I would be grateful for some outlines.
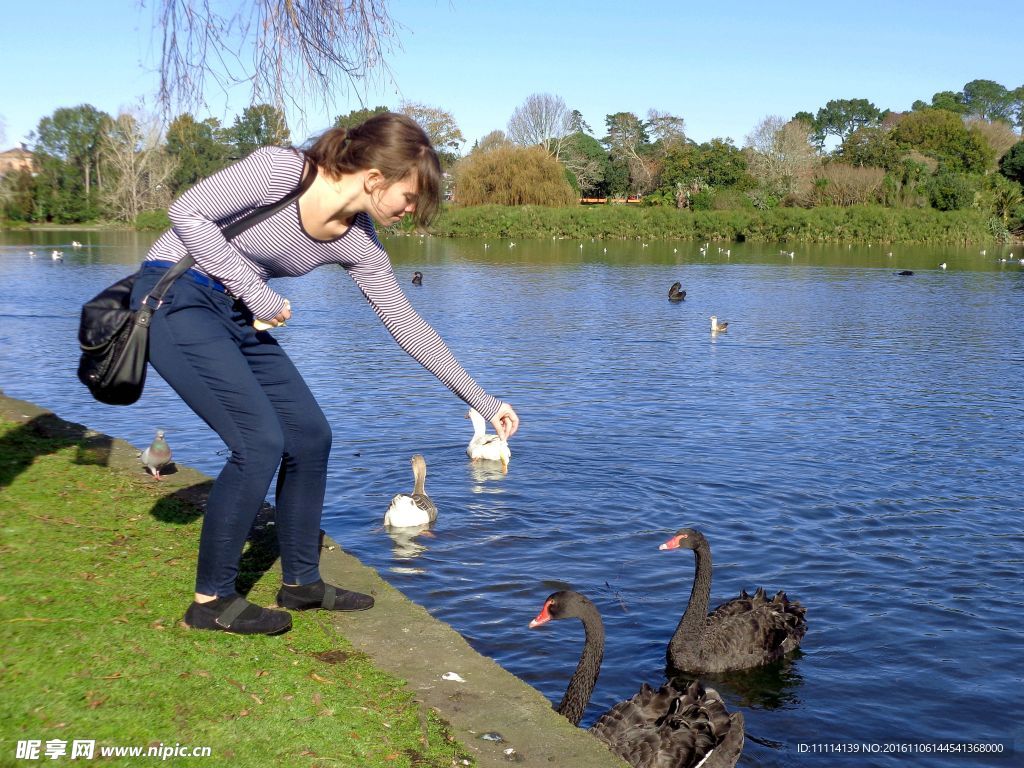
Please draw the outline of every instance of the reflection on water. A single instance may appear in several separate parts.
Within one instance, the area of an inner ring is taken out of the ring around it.
[[[1024,314],[1024,247],[869,247],[731,244],[728,255],[695,243],[541,241],[485,250],[483,241],[394,238],[388,241],[402,286],[419,270],[425,280],[409,297],[486,389],[513,402],[522,419],[509,472],[468,461],[466,407],[398,350],[342,269],[329,268],[275,284],[295,307],[294,320],[276,336],[302,370],[335,429],[323,526],[333,538],[495,660],[557,702],[575,665],[583,637],[526,629],[546,595],[562,587],[586,593],[602,611],[607,635],[603,668],[584,725],[647,682],[664,679],[666,646],[685,607],[693,576],[693,561],[660,553],[657,546],[681,526],[699,527],[714,544],[713,606],[747,588],[783,589],[806,606],[809,628],[800,654],[778,666],[713,680],[731,708],[745,713],[748,738],[740,765],[787,766],[798,763],[797,744],[828,740],[852,743],[1024,740],[1018,718],[1024,631],[1018,614],[1024,531],[1020,515],[1024,398],[1020,398],[1024,338],[1015,325]],[[139,405],[109,408],[90,401],[74,376],[78,306],[140,261],[147,236],[63,232],[1,234],[0,385],[8,395],[36,401],[68,419],[145,446],[156,428],[166,429],[177,460],[215,476],[224,460],[219,442],[155,375]],[[441,511],[431,530],[396,538],[379,524],[392,496],[409,488],[409,455],[422,452],[430,468],[428,492]],[[28,248],[71,242],[84,242],[61,262],[29,258]],[[915,757],[915,768],[969,763],[935,754]],[[669,303],[666,289],[679,280],[687,299]],[[730,322],[728,333],[710,334],[711,315]],[[979,755],[970,765],[1009,765],[1008,761]],[[879,758],[875,766],[906,765],[905,760]]]
[[[406,561],[414,559],[427,550],[426,544],[418,541],[422,536],[423,542],[433,535],[430,531],[430,523],[417,526],[399,527],[385,526],[385,530],[393,543],[392,551],[395,561]],[[422,573],[420,569],[407,568],[404,572],[409,573]]]

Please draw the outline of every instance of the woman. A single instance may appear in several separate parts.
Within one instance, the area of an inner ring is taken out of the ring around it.
[[[412,308],[400,288],[372,224],[391,225],[410,213],[421,226],[429,222],[440,203],[440,165],[427,136],[411,118],[389,113],[373,117],[355,128],[328,130],[305,155],[293,149],[265,147],[195,186],[173,203],[168,213],[174,226],[151,247],[132,295],[136,307],[172,264],[189,252],[196,265],[176,280],[151,320],[149,362],[181,397],[225,442],[231,455],[210,491],[200,541],[194,601],[184,616],[188,626],[244,634],[275,634],[291,628],[290,613],[256,606],[235,593],[235,580],[246,537],[277,471],[276,522],[284,580],[276,604],[289,609],[364,610],[374,605],[372,597],[324,583],[319,576],[319,530],[332,433],[325,417],[293,363],[269,333],[254,329],[256,319],[277,327],[293,317],[290,304],[266,283],[269,277],[302,275],[323,264],[340,264],[347,270],[400,346],[468,404],[491,420],[498,434],[509,438],[519,427],[514,408],[487,394],[462,368],[440,338]],[[307,160],[315,167],[316,177],[298,200],[227,242],[219,228],[257,207],[281,200],[305,178]]]

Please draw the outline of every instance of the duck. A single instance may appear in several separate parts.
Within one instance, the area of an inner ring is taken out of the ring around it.
[[[422,281],[423,277],[422,273],[419,271],[415,271],[412,278],[412,284],[418,286],[422,285]]]
[[[667,766],[682,768],[730,768],[736,764],[744,743],[744,719],[741,713],[729,714],[719,693],[695,680],[683,689],[670,681],[656,689],[644,682],[634,696],[615,705],[592,725],[589,731],[606,745],[609,750],[636,768]],[[577,618],[584,624],[585,640],[579,661],[560,703],[555,709],[575,725],[579,725],[596,684],[603,658],[605,635],[599,610],[587,597],[573,590],[563,590],[552,594],[546,599],[540,612],[528,625],[532,630],[553,620]]]
[[[384,523],[385,527],[403,527],[420,526],[434,522],[437,516],[437,509],[434,503],[425,492],[426,463],[424,457],[420,454],[416,454],[411,457],[411,462],[414,479],[414,487],[411,494],[395,494],[385,514]]]
[[[798,601],[790,600],[782,590],[769,600],[762,588],[758,588],[752,598],[743,590],[740,595],[718,606],[709,615],[708,608],[712,575],[711,549],[706,537],[695,528],[682,528],[658,548],[664,550],[691,549],[695,554],[695,575],[687,607],[667,647],[666,656],[670,668],[693,674],[715,673],[757,667],[777,661],[798,648],[807,630],[806,610]]]
[[[726,321],[721,323],[716,316],[711,316],[710,321],[711,329],[712,333],[724,332],[727,331],[729,323]]]
[[[911,270],[901,270],[893,273],[893,274],[899,276],[911,276],[915,273]]]
[[[669,289],[668,298],[670,302],[679,302],[684,300],[686,295],[686,291],[681,289],[681,283],[677,281],[672,284]]]
[[[507,441],[496,434],[486,434],[486,421],[480,413],[471,408],[466,415],[473,423],[474,434],[467,447],[467,454],[472,460],[501,461],[503,471],[507,471],[511,455],[510,448]]]

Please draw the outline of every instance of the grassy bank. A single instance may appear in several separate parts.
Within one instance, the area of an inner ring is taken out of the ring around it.
[[[996,240],[990,217],[978,211],[941,212],[933,209],[897,209],[878,206],[857,206],[845,208],[780,208],[769,211],[737,210],[692,212],[660,207],[613,205],[597,205],[564,208],[480,206],[463,208],[448,205],[432,227],[433,234],[446,237],[516,238],[678,239],[683,240],[823,243],[846,242],[885,242],[958,244]]]
[[[24,424],[0,420],[0,507],[3,511],[2,537],[3,587],[0,597],[0,765],[30,765],[34,762],[15,759],[18,740],[41,740],[41,758],[49,740],[65,741],[69,760],[73,740],[95,740],[98,765],[139,765],[138,757],[99,758],[100,747],[122,746],[209,747],[212,756],[194,760],[198,765],[273,766],[445,767],[463,764],[465,752],[434,713],[419,706],[401,681],[382,672],[338,634],[322,612],[293,613],[294,630],[279,637],[243,637],[190,630],[179,624],[191,592],[201,513],[136,468],[108,468],[101,445],[81,433],[54,437],[39,427],[40,418]],[[247,547],[240,579],[254,602],[271,604],[280,578],[271,568],[277,555],[269,537],[259,536]],[[194,761],[179,757],[166,764],[190,764]]]

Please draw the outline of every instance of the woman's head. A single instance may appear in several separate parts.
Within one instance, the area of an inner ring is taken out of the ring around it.
[[[381,173],[381,188],[374,193],[381,194],[390,186],[400,181],[415,180],[416,206],[413,216],[418,225],[425,226],[430,222],[438,210],[441,194],[441,172],[438,157],[423,129],[409,117],[394,113],[381,113],[352,128],[332,128],[325,132],[306,153],[322,172],[334,178],[340,178],[346,174],[375,169]]]

